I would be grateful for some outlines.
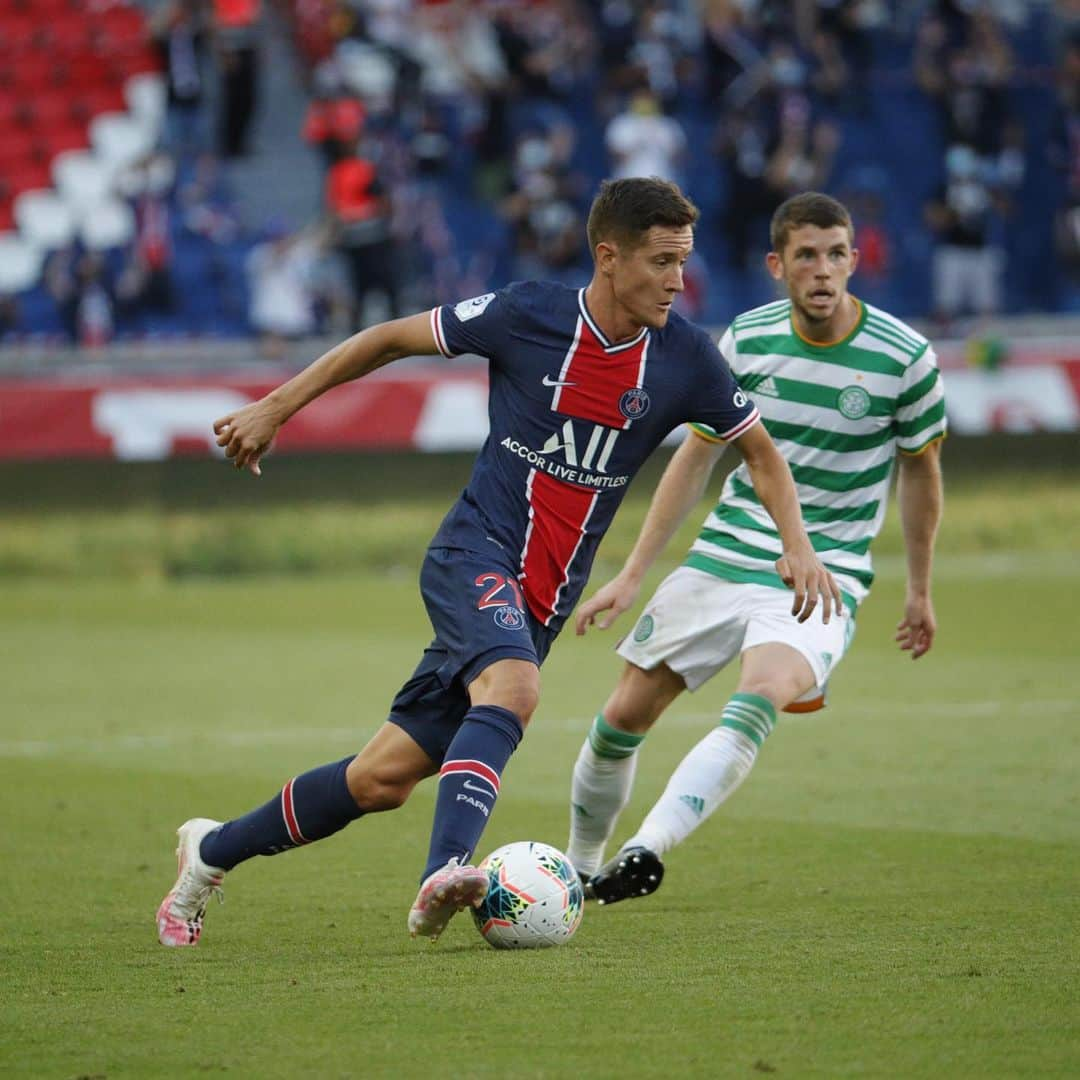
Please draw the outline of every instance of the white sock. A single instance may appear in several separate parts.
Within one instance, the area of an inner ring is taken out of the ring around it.
[[[577,758],[573,772],[571,795],[570,834],[566,854],[578,871],[587,874],[595,873],[603,861],[604,848],[614,829],[618,816],[629,801],[637,765],[637,748],[644,736],[634,735],[612,728],[599,715],[595,720]]]
[[[663,794],[648,814],[637,832],[622,847],[643,846],[661,856],[681,842],[714,812],[740,785],[752,769],[761,743],[775,725],[775,712],[770,702],[758,695],[736,694],[724,709],[722,725],[709,733],[692,749],[674,771]]]

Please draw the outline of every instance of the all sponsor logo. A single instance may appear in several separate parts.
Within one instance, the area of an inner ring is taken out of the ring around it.
[[[843,416],[852,420],[861,419],[869,413],[871,406],[871,399],[869,394],[864,388],[854,385],[850,385],[839,392],[837,399],[837,407]]]
[[[496,624],[503,629],[518,630],[525,627],[525,619],[523,613],[518,609],[510,605],[506,605],[496,609],[493,616]]]
[[[733,404],[738,408],[742,408],[746,406],[748,400],[745,393],[741,390],[736,390],[733,395]]]
[[[633,632],[633,638],[635,642],[642,643],[646,641],[652,634],[654,630],[655,624],[653,617],[648,614],[644,614],[639,620]]]
[[[625,392],[620,399],[619,406],[620,412],[629,420],[634,420],[643,417],[648,411],[651,403],[648,393],[640,388],[631,388]]]
[[[495,298],[495,293],[486,293],[486,294],[462,301],[455,306],[454,311],[459,321],[464,322],[481,315]]]

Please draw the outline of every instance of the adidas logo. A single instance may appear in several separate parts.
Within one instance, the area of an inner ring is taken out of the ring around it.
[[[774,397],[780,397],[780,392],[772,375],[768,375],[752,389],[752,394]]]
[[[679,797],[679,801],[686,805],[699,817],[701,816],[704,808],[704,799],[697,796],[683,795]]]
[[[592,816],[582,804],[573,803],[572,806],[576,815],[580,817],[590,817]]]

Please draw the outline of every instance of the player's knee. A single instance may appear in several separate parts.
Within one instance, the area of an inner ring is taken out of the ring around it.
[[[517,717],[523,728],[527,725],[538,705],[540,693],[540,670],[533,664],[515,660],[496,663],[480,674],[468,687],[472,705],[493,705],[509,710]]]
[[[648,671],[631,664],[627,664],[617,685],[605,705],[602,714],[606,723],[618,730],[642,736],[647,733],[674,699],[686,688],[682,678],[662,664]]]
[[[740,680],[738,688],[739,693],[756,695],[769,701],[775,709],[780,709],[795,699],[802,691],[790,680],[764,676],[757,676]]]

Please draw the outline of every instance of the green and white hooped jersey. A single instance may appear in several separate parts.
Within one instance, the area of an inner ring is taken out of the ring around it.
[[[935,355],[927,339],[886,312],[860,302],[860,320],[843,340],[820,346],[803,339],[792,326],[790,299],[739,314],[721,338],[720,348],[741,387],[753,397],[768,431],[789,464],[796,483],[804,521],[814,547],[837,580],[848,608],[854,613],[874,580],[869,547],[883,523],[891,474],[897,450],[915,455],[946,433],[944,397]],[[684,564],[726,579],[784,587],[773,565],[782,552],[778,531],[754,492],[745,463],[727,478],[718,503],[705,522]],[[703,424],[690,425],[701,438],[716,439],[715,432]]]

